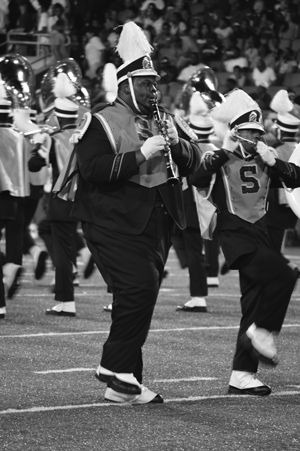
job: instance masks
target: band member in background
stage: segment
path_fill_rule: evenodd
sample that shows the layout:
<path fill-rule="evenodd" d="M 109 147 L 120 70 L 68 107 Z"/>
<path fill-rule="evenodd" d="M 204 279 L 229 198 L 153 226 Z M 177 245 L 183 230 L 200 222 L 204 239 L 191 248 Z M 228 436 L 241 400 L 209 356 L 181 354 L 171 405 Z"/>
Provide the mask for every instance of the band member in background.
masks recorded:
<path fill-rule="evenodd" d="M 23 142 L 23 137 L 13 129 L 11 120 L 12 108 L 12 103 L 7 97 L 4 84 L 0 77 L 0 187 L 0 238 L 3 230 L 5 230 L 6 245 L 4 254 L 1 251 L 0 290 L 0 318 L 5 318 L 6 312 L 6 306 L 5 297 L 12 298 L 16 291 L 19 285 L 19 281 L 22 271 L 22 255 L 23 233 L 16 232 L 15 224 L 18 213 L 18 205 L 29 191 L 29 185 L 26 175 L 26 165 L 24 161 Z"/>
<path fill-rule="evenodd" d="M 212 190 L 212 198 L 218 209 L 217 219 L 216 223 L 221 245 L 228 267 L 239 270 L 242 316 L 229 384 L 229 393 L 240 395 L 251 395 L 264 396 L 271 394 L 271 388 L 256 378 L 259 360 L 276 367 L 278 360 L 274 337 L 281 329 L 296 281 L 298 277 L 282 256 L 273 250 L 270 245 L 265 217 L 266 213 L 266 202 L 270 181 L 275 186 L 282 187 L 281 179 L 288 186 L 293 187 L 300 186 L 300 168 L 277 158 L 273 151 L 262 140 L 264 132 L 260 107 L 244 91 L 236 90 L 228 95 L 224 103 L 214 109 L 211 114 L 213 120 L 229 127 L 221 149 L 214 152 L 206 152 L 203 157 L 200 169 L 191 176 L 191 181 L 198 187 L 209 187 L 212 175 L 217 174 Z"/>
<path fill-rule="evenodd" d="M 46 315 L 61 316 L 76 316 L 76 311 L 74 295 L 73 274 L 73 264 L 76 245 L 76 232 L 78 224 L 78 220 L 70 216 L 72 206 L 72 202 L 66 202 L 59 198 L 51 195 L 49 201 L 47 216 L 46 220 L 51 222 L 51 238 L 53 249 L 53 261 L 55 268 L 55 300 L 60 302 L 52 308 L 46 310 Z M 33 172 L 38 171 L 49 164 L 52 166 L 53 185 L 54 185 L 71 152 L 69 140 L 77 124 L 78 110 L 78 105 L 67 98 L 73 95 L 77 91 L 65 72 L 60 72 L 57 77 L 54 85 L 55 103 L 55 113 L 57 117 L 60 128 L 59 132 L 51 137 L 50 144 L 45 146 L 45 133 L 37 134 L 34 138 L 37 146 L 29 162 L 29 169 Z"/>
<path fill-rule="evenodd" d="M 299 130 L 300 119 L 293 115 L 294 104 L 289 100 L 288 92 L 285 90 L 279 90 L 275 95 L 270 104 L 271 109 L 277 112 L 277 117 L 275 127 L 277 142 L 272 146 L 275 148 L 279 158 L 285 161 L 289 160 L 298 143 L 297 135 Z M 268 227 L 268 231 L 271 245 L 277 252 L 281 253 L 285 234 L 285 230 L 295 228 L 298 218 L 289 206 L 286 197 L 284 188 L 270 190 L 268 197 L 269 206 L 266 216 Z"/>
<path fill-rule="evenodd" d="M 184 230 L 178 230 L 173 236 L 172 241 L 175 250 L 177 253 L 178 235 L 182 237 L 183 244 L 178 251 L 185 253 L 185 257 L 189 273 L 191 299 L 181 306 L 177 306 L 176 310 L 184 312 L 207 312 L 206 296 L 208 295 L 206 267 L 205 262 L 205 257 L 203 251 L 203 240 L 201 234 L 195 199 L 195 189 L 190 183 L 187 178 L 183 178 L 183 197 L 187 226 Z M 195 91 L 191 97 L 189 108 L 190 113 L 187 121 L 189 125 L 197 135 L 198 142 L 201 147 L 202 152 L 209 150 L 218 150 L 215 146 L 209 142 L 209 135 L 213 133 L 213 124 L 208 114 L 208 107 L 198 91 Z"/>
<path fill-rule="evenodd" d="M 200 165 L 200 149 L 190 138 L 197 138 L 184 121 L 178 117 L 178 124 L 172 115 L 162 110 L 160 121 L 156 109 L 156 84 L 158 77 L 150 58 L 151 48 L 142 30 L 134 22 L 128 22 L 123 27 L 117 49 L 124 62 L 117 70 L 118 86 L 118 95 L 114 103 L 104 105 L 91 115 L 86 115 L 86 120 L 75 134 L 78 141 L 74 148 L 78 161 L 79 177 L 72 215 L 81 220 L 85 238 L 102 276 L 114 295 L 110 333 L 103 347 L 101 362 L 96 371 L 96 377 L 107 385 L 105 399 L 121 403 L 128 402 L 138 404 L 163 402 L 163 398 L 143 385 L 142 377 L 143 369 L 142 348 L 148 333 L 171 243 L 171 230 L 175 222 L 182 230 L 186 226 L 181 185 L 173 174 L 170 159 L 163 155 L 168 152 L 183 177 L 191 173 Z"/>

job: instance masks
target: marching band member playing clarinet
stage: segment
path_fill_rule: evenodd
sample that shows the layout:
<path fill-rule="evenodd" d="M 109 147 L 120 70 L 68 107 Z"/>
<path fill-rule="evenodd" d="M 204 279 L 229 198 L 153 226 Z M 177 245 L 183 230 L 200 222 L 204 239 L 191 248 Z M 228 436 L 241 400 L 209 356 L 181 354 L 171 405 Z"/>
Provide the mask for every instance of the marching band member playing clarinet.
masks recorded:
<path fill-rule="evenodd" d="M 107 385 L 104 399 L 121 403 L 130 402 L 134 404 L 161 403 L 163 398 L 142 385 L 143 362 L 142 351 L 149 329 L 171 243 L 171 228 L 175 222 L 181 229 L 186 226 L 182 199 L 181 184 L 174 180 L 167 170 L 168 163 L 164 156 L 166 146 L 178 168 L 180 175 L 185 176 L 192 173 L 200 165 L 200 149 L 191 139 L 196 137 L 183 120 L 178 119 L 178 126 L 171 114 L 161 110 L 160 115 L 166 122 L 166 129 L 161 136 L 153 117 L 153 105 L 158 77 L 149 55 L 152 49 L 143 32 L 135 23 L 124 24 L 117 49 L 124 62 L 117 70 L 118 86 L 118 95 L 114 103 L 103 105 L 93 115 L 86 114 L 85 121 L 74 135 L 79 174 L 72 215 L 81 219 L 85 238 L 98 268 L 114 296 L 110 333 L 103 347 L 101 362 L 96 371 L 96 377 Z M 173 179 L 167 184 L 168 178 Z"/>
<path fill-rule="evenodd" d="M 229 393 L 240 395 L 253 395 L 262 396 L 271 394 L 271 388 L 258 380 L 256 375 L 260 361 L 275 367 L 278 361 L 274 337 L 281 329 L 292 293 L 298 276 L 282 256 L 271 248 L 265 219 L 266 211 L 266 203 L 269 187 L 282 187 L 281 179 L 287 187 L 300 187 L 300 168 L 277 158 L 274 152 L 262 140 L 264 130 L 260 108 L 244 91 L 235 90 L 228 95 L 224 103 L 214 109 L 211 114 L 212 119 L 229 127 L 221 149 L 214 152 L 206 152 L 203 156 L 200 168 L 191 178 L 192 183 L 199 188 L 208 187 L 213 173 L 217 176 L 211 192 L 213 201 L 217 208 L 217 229 L 221 245 L 228 267 L 239 271 L 242 315 L 229 385 Z"/>

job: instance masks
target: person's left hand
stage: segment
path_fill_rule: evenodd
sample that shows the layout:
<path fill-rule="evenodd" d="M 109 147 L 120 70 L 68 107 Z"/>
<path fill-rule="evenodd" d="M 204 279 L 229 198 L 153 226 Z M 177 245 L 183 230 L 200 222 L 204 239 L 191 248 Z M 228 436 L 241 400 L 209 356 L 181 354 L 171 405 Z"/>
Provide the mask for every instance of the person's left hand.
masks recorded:
<path fill-rule="evenodd" d="M 257 146 L 257 152 L 265 163 L 270 166 L 274 166 L 276 162 L 275 156 L 274 155 L 272 151 L 270 150 L 268 146 L 261 141 L 258 141 Z"/>
<path fill-rule="evenodd" d="M 171 145 L 175 145 L 178 144 L 179 140 L 178 134 L 177 130 L 175 126 L 171 121 L 167 120 L 166 122 L 167 134 L 168 134 Z"/>

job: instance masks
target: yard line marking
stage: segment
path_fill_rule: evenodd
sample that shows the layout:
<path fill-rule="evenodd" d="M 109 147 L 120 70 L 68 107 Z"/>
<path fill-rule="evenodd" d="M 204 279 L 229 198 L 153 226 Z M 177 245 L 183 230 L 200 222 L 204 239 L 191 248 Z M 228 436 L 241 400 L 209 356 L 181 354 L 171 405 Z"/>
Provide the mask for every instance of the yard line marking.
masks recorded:
<path fill-rule="evenodd" d="M 88 372 L 95 371 L 95 368 L 68 368 L 70 369 L 58 370 L 34 371 L 33 373 L 36 374 L 46 375 L 50 374 L 54 374 L 78 372 Z M 183 381 L 189 382 L 205 380 L 209 381 L 212 380 L 217 380 L 217 378 L 213 377 L 192 377 L 188 378 L 168 379 L 164 379 L 152 380 L 152 382 L 168 383 L 181 382 L 185 382 Z"/>
<path fill-rule="evenodd" d="M 66 336 L 79 335 L 107 334 L 110 332 L 109 331 L 93 331 L 71 332 L 56 332 L 42 333 L 32 334 L 4 335 L 0 335 L 0 338 L 23 338 L 40 337 L 44 336 L 45 337 Z M 159 329 L 150 329 L 149 333 L 150 332 L 154 333 L 165 332 L 174 332 L 191 331 L 214 330 L 235 330 L 239 329 L 239 326 L 202 326 L 200 327 L 181 328 Z M 283 328 L 292 328 L 296 327 L 296 328 L 300 327 L 300 324 L 294 323 L 296 324 L 289 324 L 283 325 Z"/>
<path fill-rule="evenodd" d="M 77 405 L 55 406 L 43 407 L 45 406 L 33 407 L 25 409 L 9 409 L 0 411 L 0 415 L 16 414 L 25 413 L 37 413 L 53 411 L 66 410 L 82 409 L 102 407 L 135 407 L 128 403 L 116 403 L 103 402 L 99 403 L 85 404 Z M 241 401 L 246 398 L 255 398 L 251 395 L 245 395 L 241 396 L 228 394 L 227 395 L 200 396 L 181 398 L 175 398 L 165 399 L 163 403 L 189 402 L 193 402 L 200 401 L 216 399 L 232 399 L 237 398 Z M 300 395 L 300 391 L 282 391 L 284 392 L 272 393 L 271 397 L 292 396 L 296 395 Z"/>

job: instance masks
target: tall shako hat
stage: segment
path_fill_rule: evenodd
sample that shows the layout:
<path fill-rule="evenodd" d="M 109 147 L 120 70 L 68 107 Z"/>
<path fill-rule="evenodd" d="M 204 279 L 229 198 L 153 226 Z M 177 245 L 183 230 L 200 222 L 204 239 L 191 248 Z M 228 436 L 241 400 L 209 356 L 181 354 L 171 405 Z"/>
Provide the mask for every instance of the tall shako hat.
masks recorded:
<path fill-rule="evenodd" d="M 54 87 L 53 92 L 56 98 L 54 102 L 56 108 L 54 109 L 56 116 L 63 118 L 77 118 L 79 106 L 75 103 L 66 97 L 76 94 L 76 88 L 69 78 L 66 73 L 60 72 L 56 78 Z"/>
<path fill-rule="evenodd" d="M 117 70 L 117 76 L 118 84 L 127 79 L 128 79 L 132 100 L 135 107 L 139 112 L 140 110 L 136 101 L 133 85 L 132 77 L 143 76 L 145 77 L 150 76 L 154 76 L 158 81 L 160 77 L 154 68 L 150 55 L 153 49 L 148 41 L 146 36 L 142 29 L 132 21 L 124 24 L 116 49 L 119 55 L 124 62 Z"/>
<path fill-rule="evenodd" d="M 6 91 L 5 88 L 4 83 L 0 75 L 0 114 L 7 114 L 11 112 L 11 107 L 12 103 L 7 97 Z"/>
<path fill-rule="evenodd" d="M 294 109 L 293 102 L 290 101 L 287 90 L 282 89 L 277 92 L 274 96 L 270 104 L 270 108 L 277 113 L 277 118 L 276 123 L 280 130 L 291 133 L 296 133 L 298 129 L 300 123 L 300 119 L 289 113 Z"/>
<path fill-rule="evenodd" d="M 124 23 L 116 49 L 119 55 L 124 62 L 117 70 L 117 76 L 118 84 L 126 79 L 136 76 L 154 76 L 160 79 L 159 75 L 155 70 L 150 55 L 153 50 L 153 48 L 148 41 L 146 36 L 143 30 L 133 22 Z"/>
<path fill-rule="evenodd" d="M 190 112 L 189 119 L 189 125 L 194 131 L 197 134 L 198 138 L 205 138 L 212 134 L 214 130 L 212 121 L 209 115 L 209 111 L 208 107 L 206 103 L 203 99 L 199 91 L 195 91 L 192 95 L 190 100 L 189 107 Z"/>
<path fill-rule="evenodd" d="M 224 102 L 213 109 L 211 113 L 211 116 L 214 120 L 228 124 L 231 130 L 235 128 L 238 130 L 249 129 L 254 129 L 265 133 L 262 121 L 262 113 L 259 106 L 245 91 L 238 89 L 232 91 L 226 96 Z"/>

